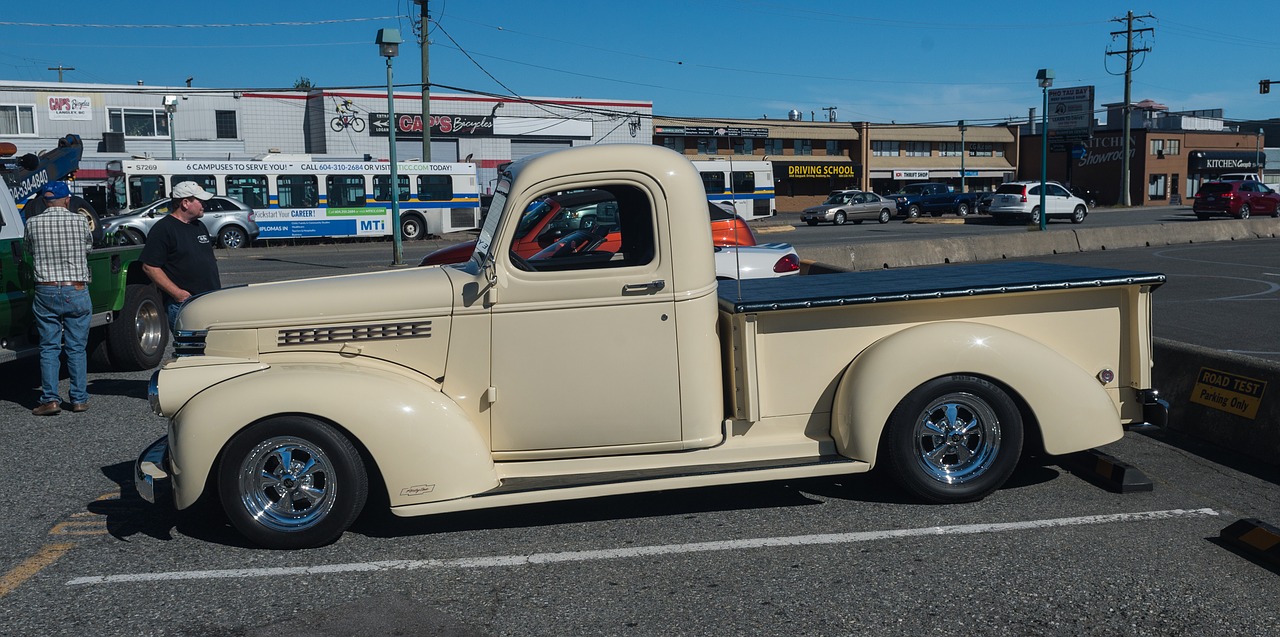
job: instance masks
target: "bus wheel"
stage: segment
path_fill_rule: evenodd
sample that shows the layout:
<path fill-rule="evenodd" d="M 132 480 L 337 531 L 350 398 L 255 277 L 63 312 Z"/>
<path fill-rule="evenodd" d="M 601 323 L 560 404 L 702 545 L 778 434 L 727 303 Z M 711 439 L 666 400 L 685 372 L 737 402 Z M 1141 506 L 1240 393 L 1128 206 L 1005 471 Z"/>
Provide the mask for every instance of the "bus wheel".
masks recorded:
<path fill-rule="evenodd" d="M 425 238 L 425 227 L 421 219 L 414 215 L 408 215 L 401 218 L 401 236 L 403 240 L 411 241 Z"/>

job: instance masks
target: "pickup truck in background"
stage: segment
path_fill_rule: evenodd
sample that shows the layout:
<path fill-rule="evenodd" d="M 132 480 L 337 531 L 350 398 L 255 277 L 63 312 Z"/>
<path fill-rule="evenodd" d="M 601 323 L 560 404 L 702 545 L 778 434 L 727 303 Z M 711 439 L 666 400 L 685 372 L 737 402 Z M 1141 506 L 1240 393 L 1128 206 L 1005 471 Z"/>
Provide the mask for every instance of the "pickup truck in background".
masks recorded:
<path fill-rule="evenodd" d="M 460 264 L 240 286 L 209 293 L 190 302 L 178 318 L 174 360 L 155 373 L 148 392 L 153 411 L 168 420 L 168 434 L 143 451 L 135 465 L 135 485 L 146 500 L 168 497 L 183 511 L 205 496 L 220 504 L 231 524 L 254 544 L 277 548 L 315 547 L 337 540 L 359 515 L 372 488 L 395 515 L 408 516 L 693 487 L 881 471 L 921 501 L 955 504 L 984 498 L 1002 486 L 1024 453 L 1067 454 L 1116 441 L 1127 423 L 1164 421 L 1168 409 L 1151 388 L 1151 292 L 1165 281 L 1161 274 L 1040 264 L 1000 263 L 717 282 L 702 178 L 687 158 L 662 147 L 619 144 L 580 147 L 518 159 L 499 174 L 494 201 L 471 256 Z M 531 260 L 517 253 L 521 213 L 552 192 L 594 192 L 616 212 L 618 239 Z"/>
<path fill-rule="evenodd" d="M 93 308 L 89 347 L 90 359 L 98 366 L 121 370 L 151 369 L 160 363 L 167 345 L 168 327 L 159 292 L 143 272 L 138 261 L 142 247 L 106 247 L 90 250 L 88 260 L 92 277 L 89 287 Z M 0 285 L 4 285 L 0 304 L 0 364 L 37 356 L 39 352 L 39 340 L 31 307 L 34 282 L 30 256 L 26 249 L 24 220 L 7 183 L 0 183 Z M 29 205 L 24 209 L 33 215 L 42 211 L 43 205 Z"/>
<path fill-rule="evenodd" d="M 941 183 L 913 183 L 904 187 L 897 193 L 887 196 L 895 201 L 898 213 L 910 218 L 917 218 L 924 212 L 936 217 L 949 212 L 963 217 L 977 210 L 977 193 L 966 193 L 953 191 L 949 185 Z"/>

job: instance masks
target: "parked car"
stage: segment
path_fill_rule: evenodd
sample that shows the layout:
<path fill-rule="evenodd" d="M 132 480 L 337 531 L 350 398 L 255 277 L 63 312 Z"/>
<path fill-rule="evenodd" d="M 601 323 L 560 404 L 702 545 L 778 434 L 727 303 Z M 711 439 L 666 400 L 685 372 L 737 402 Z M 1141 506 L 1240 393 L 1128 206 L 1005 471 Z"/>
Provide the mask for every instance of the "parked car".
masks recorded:
<path fill-rule="evenodd" d="M 910 183 L 892 196 L 899 211 L 909 218 L 916 218 L 925 212 L 936 218 L 950 211 L 960 217 L 967 216 L 969 212 L 975 210 L 977 197 L 971 192 L 961 192 L 953 190 L 947 183 Z"/>
<path fill-rule="evenodd" d="M 1040 215 L 1041 185 L 1039 181 L 1019 181 L 1002 184 L 996 190 L 988 213 L 999 222 L 1022 220 L 1031 224 L 1040 224 Z M 1083 222 L 1088 213 L 1088 204 L 1082 199 L 1073 195 L 1057 182 L 1045 182 L 1045 205 L 1047 209 L 1046 221 L 1055 218 L 1065 218 L 1076 224 Z"/>
<path fill-rule="evenodd" d="M 528 259 L 576 230 L 592 230 L 597 224 L 603 229 L 611 228 L 616 223 L 617 203 L 601 190 L 558 194 L 536 203 L 524 213 L 517 228 L 513 250 L 518 256 Z M 714 246 L 754 246 L 758 241 L 746 220 L 717 204 L 707 202 Z M 475 249 L 476 241 L 472 240 L 444 247 L 428 254 L 420 261 L 419 266 L 459 263 L 467 261 Z M 603 248 L 617 250 L 618 232 L 605 235 L 611 240 Z"/>
<path fill-rule="evenodd" d="M 859 224 L 866 220 L 876 220 L 880 223 L 887 223 L 898 211 L 896 204 L 893 200 L 882 197 L 874 193 L 856 190 L 838 190 L 832 192 L 821 205 L 805 208 L 800 219 L 812 227 L 820 223 L 831 223 L 842 226 L 847 220 Z"/>
<path fill-rule="evenodd" d="M 1245 220 L 1255 213 L 1273 216 L 1280 216 L 1280 195 L 1264 184 L 1255 180 L 1240 180 L 1238 181 L 1213 181 L 1203 184 L 1197 192 L 1193 205 L 1193 211 L 1199 219 L 1203 220 L 1215 215 L 1223 215 Z"/>
<path fill-rule="evenodd" d="M 989 214 L 991 205 L 996 192 L 990 191 L 978 193 L 978 197 L 976 205 L 976 211 L 981 214 Z"/>
<path fill-rule="evenodd" d="M 1071 194 L 1085 201 L 1088 208 L 1093 209 L 1097 207 L 1099 198 L 1099 192 L 1075 185 L 1071 185 L 1068 189 Z"/>
<path fill-rule="evenodd" d="M 252 209 L 238 199 L 222 196 L 214 196 L 202 202 L 204 209 L 204 215 L 201 220 L 205 225 L 210 235 L 216 238 L 218 246 L 230 249 L 242 248 L 258 238 L 259 232 Z M 103 218 L 101 222 L 104 233 L 114 235 L 116 243 L 120 245 L 136 245 L 144 243 L 150 230 L 159 219 L 169 213 L 170 199 L 164 198 L 114 217 Z"/>

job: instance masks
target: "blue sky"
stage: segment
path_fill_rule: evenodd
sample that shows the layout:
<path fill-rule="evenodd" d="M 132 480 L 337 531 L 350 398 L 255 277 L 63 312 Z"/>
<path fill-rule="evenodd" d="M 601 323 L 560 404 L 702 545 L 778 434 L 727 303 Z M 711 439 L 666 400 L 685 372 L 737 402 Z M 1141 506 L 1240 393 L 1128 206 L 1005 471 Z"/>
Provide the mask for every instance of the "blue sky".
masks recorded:
<path fill-rule="evenodd" d="M 1151 52 L 1136 55 L 1132 100 L 1152 99 L 1175 110 L 1223 108 L 1228 119 L 1280 118 L 1280 85 L 1270 95 L 1258 95 L 1258 79 L 1280 79 L 1280 42 L 1273 33 L 1280 20 L 1280 3 L 1252 2 L 1248 9 L 1221 10 L 1201 2 L 1154 2 L 1145 6 L 1083 0 L 1076 2 L 799 2 L 780 0 L 683 0 L 544 2 L 525 0 L 431 0 L 431 83 L 506 95 L 652 100 L 656 115 L 783 119 L 791 108 L 824 119 L 824 107 L 836 107 L 839 121 L 950 122 L 961 118 L 977 123 L 1025 117 L 1042 99 L 1034 77 L 1039 68 L 1054 68 L 1058 87 L 1095 85 L 1095 106 L 1123 100 L 1123 56 L 1103 53 L 1125 49 L 1120 21 L 1126 10 L 1155 16 L 1134 25 L 1153 28 L 1134 44 Z M 372 43 L 378 28 L 398 27 L 407 42 L 395 60 L 396 84 L 420 82 L 420 59 L 411 16 L 419 10 L 410 0 L 314 1 L 309 3 L 232 0 L 198 3 L 137 0 L 130 2 L 7 3 L 1 18 L 0 80 L 57 80 L 56 65 L 70 66 L 66 81 L 180 86 L 189 75 L 197 88 L 288 88 L 301 76 L 321 87 L 385 86 L 385 64 Z"/>

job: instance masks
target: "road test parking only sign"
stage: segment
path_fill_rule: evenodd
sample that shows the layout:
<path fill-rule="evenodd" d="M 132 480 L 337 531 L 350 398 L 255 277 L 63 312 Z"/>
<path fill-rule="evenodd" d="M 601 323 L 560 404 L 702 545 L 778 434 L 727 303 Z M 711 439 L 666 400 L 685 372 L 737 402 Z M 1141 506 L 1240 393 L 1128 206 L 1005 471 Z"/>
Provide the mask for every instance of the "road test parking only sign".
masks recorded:
<path fill-rule="evenodd" d="M 1195 403 L 1250 419 L 1255 419 L 1267 382 L 1217 370 L 1201 367 L 1196 382 L 1192 389 L 1190 400 Z"/>

